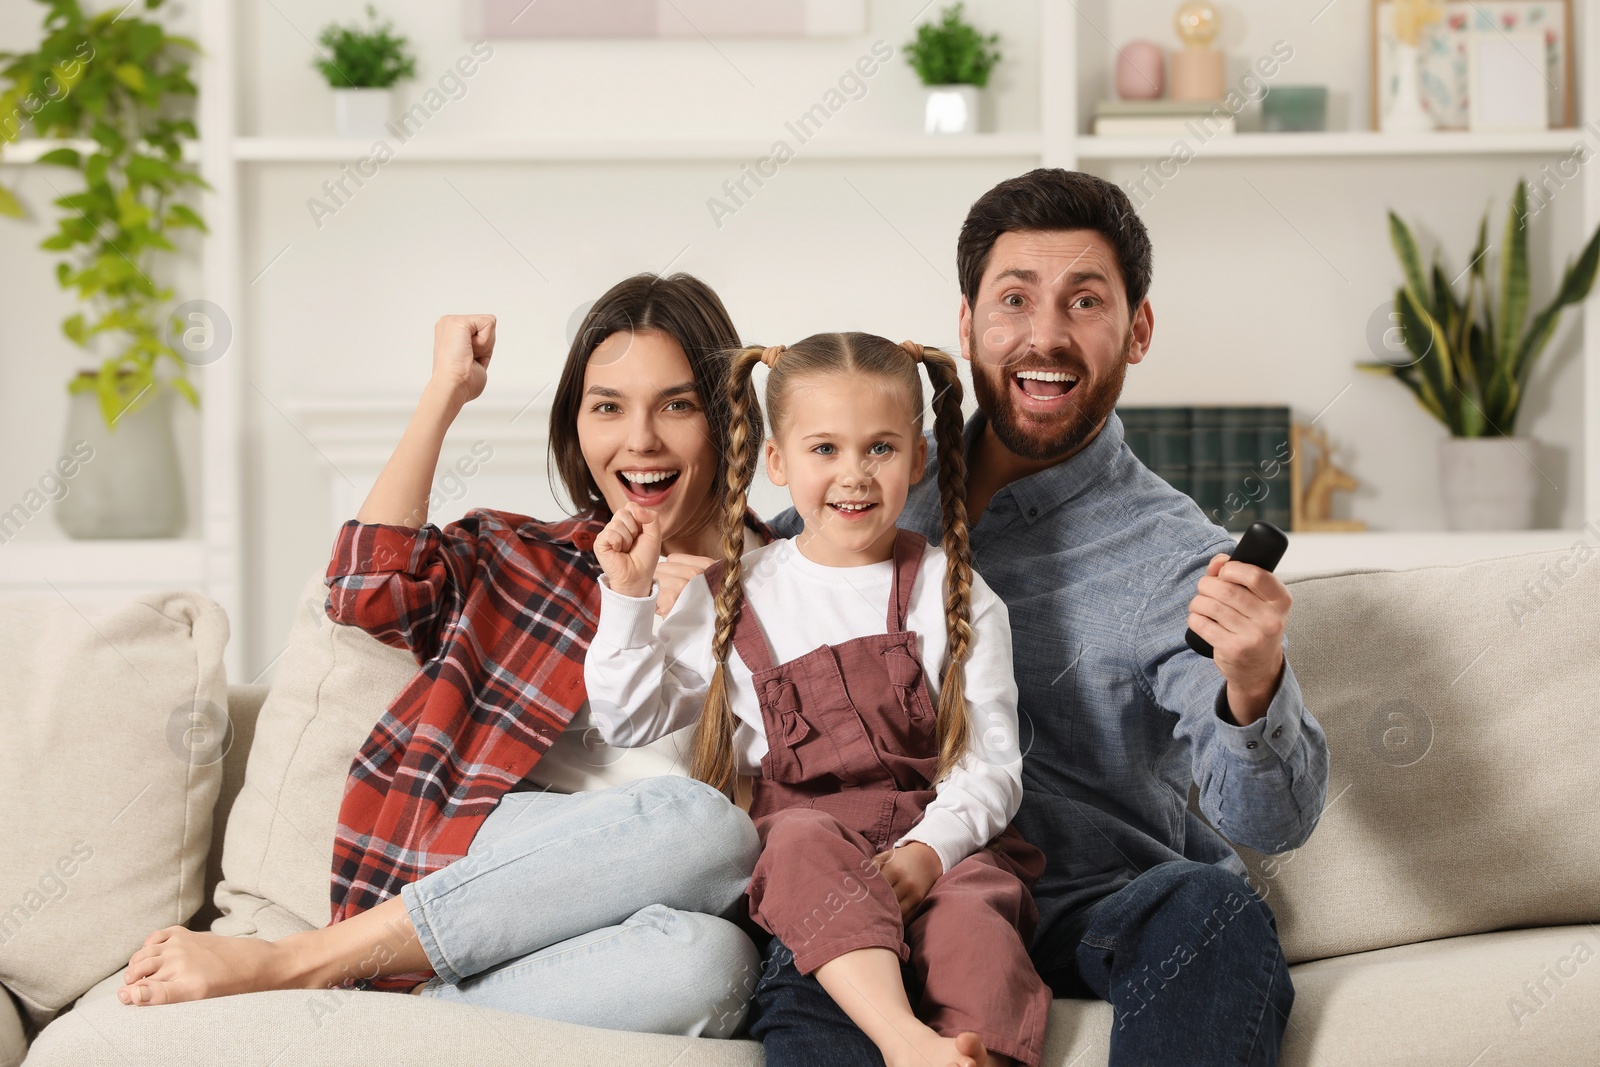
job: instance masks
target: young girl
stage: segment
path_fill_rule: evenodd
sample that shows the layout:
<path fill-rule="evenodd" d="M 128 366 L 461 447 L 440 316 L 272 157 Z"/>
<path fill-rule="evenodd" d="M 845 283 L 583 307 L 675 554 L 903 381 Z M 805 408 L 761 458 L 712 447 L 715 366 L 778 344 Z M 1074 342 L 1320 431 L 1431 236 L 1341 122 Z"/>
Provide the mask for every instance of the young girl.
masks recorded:
<path fill-rule="evenodd" d="M 593 719 L 608 744 L 637 746 L 699 719 L 691 773 L 728 794 L 748 783 L 748 807 L 764 846 L 746 894 L 751 920 L 782 941 L 883 1053 L 887 1065 L 972 1065 L 1016 1061 L 1037 1067 L 1051 998 L 1025 951 L 1037 917 L 1030 891 L 1044 858 L 1008 826 L 1022 795 L 1010 637 L 1006 608 L 972 570 L 967 532 L 960 384 L 950 355 L 861 333 L 814 335 L 787 349 L 743 349 L 732 370 L 723 559 L 687 585 L 655 637 L 650 626 L 661 525 L 647 508 L 620 509 L 594 543 L 603 575 L 601 616 L 584 670 Z M 773 366 L 765 392 L 773 436 L 764 444 L 767 470 L 775 484 L 787 486 L 805 525 L 801 535 L 745 553 L 738 533 L 757 456 L 743 416 L 755 406 L 752 370 L 762 360 Z M 919 363 L 926 366 L 934 391 L 944 533 L 942 551 L 894 525 L 926 460 Z M 911 1008 L 900 967 L 910 962 L 920 1010 Z"/>

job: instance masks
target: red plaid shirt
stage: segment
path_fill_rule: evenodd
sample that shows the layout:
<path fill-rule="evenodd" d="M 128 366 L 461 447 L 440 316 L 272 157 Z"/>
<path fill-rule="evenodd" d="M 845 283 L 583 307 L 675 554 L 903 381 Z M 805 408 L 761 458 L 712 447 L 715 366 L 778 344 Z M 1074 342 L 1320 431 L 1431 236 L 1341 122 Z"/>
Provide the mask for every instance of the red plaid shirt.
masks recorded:
<path fill-rule="evenodd" d="M 332 922 L 343 920 L 398 893 L 401 887 L 464 856 L 481 823 L 508 790 L 526 776 L 584 703 L 583 660 L 597 623 L 600 600 L 592 541 L 605 524 L 591 514 L 549 524 L 511 513 L 478 509 L 442 529 L 348 522 L 341 528 L 327 573 L 329 617 L 414 654 L 422 669 L 398 694 L 354 759 L 341 806 L 333 851 Z M 431 975 L 425 972 L 368 982 L 379 989 L 407 988 Z"/>

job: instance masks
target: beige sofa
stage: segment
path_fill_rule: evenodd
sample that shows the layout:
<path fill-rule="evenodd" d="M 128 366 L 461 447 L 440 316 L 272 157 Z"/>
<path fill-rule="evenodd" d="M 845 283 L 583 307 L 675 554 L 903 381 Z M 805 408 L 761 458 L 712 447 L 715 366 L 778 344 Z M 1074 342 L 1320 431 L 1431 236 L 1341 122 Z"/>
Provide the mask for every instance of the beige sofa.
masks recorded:
<path fill-rule="evenodd" d="M 418 998 L 352 991 L 280 991 L 156 1008 L 125 1008 L 112 995 L 122 963 L 150 930 L 170 923 L 273 938 L 326 921 L 328 846 L 347 761 L 384 705 L 415 668 L 409 657 L 323 618 L 321 581 L 310 580 L 271 689 L 226 684 L 219 663 L 227 622 L 213 603 L 187 593 L 147 598 L 95 616 L 46 600 L 0 610 L 0 803 L 10 859 L 0 874 L 0 1067 L 163 1065 L 452 1064 L 759 1065 L 757 1044 L 604 1032 Z M 1245 858 L 1277 917 L 1297 990 L 1283 1061 L 1291 1066 L 1600 1064 L 1600 727 L 1600 566 L 1588 541 L 1569 550 L 1416 571 L 1350 573 L 1292 581 L 1291 655 L 1309 704 L 1326 728 L 1333 758 L 1327 809 L 1311 842 L 1286 856 Z M 1052 1067 L 1105 1063 L 1113 1018 L 1105 1003 L 1059 1000 L 1053 1009 L 1046 1061 Z"/>

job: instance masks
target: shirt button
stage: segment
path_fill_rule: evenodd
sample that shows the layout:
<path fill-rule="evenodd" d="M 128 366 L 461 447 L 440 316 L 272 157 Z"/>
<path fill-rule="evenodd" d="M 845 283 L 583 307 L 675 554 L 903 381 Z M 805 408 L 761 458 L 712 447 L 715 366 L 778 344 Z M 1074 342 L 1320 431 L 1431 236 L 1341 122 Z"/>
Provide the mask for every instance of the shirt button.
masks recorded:
<path fill-rule="evenodd" d="M 1037 507 L 1030 507 L 1028 510 L 1028 516 L 1031 518 L 1036 517 L 1038 513 Z"/>
<path fill-rule="evenodd" d="M 1278 727 L 1273 731 L 1272 736 L 1275 739 L 1281 738 L 1282 732 L 1282 727 Z"/>
<path fill-rule="evenodd" d="M 1255 750 L 1258 746 L 1258 742 L 1254 740 L 1250 740 L 1246 744 L 1247 749 Z"/>

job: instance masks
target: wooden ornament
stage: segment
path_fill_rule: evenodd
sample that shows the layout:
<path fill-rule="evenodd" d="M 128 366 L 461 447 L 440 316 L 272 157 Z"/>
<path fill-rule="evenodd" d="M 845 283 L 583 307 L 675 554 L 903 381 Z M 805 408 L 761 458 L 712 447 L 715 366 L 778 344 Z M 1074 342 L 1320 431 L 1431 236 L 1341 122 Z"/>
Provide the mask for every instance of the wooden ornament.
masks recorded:
<path fill-rule="evenodd" d="M 1354 477 L 1333 463 L 1334 451 L 1325 433 L 1297 423 L 1291 426 L 1291 530 L 1295 532 L 1353 532 L 1366 530 L 1366 522 L 1359 520 L 1340 520 L 1332 518 L 1332 494 L 1336 491 L 1352 491 L 1359 487 Z M 1305 447 L 1308 442 L 1316 446 L 1316 454 L 1308 478 Z"/>

